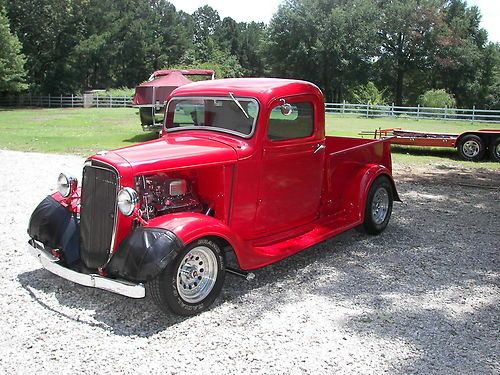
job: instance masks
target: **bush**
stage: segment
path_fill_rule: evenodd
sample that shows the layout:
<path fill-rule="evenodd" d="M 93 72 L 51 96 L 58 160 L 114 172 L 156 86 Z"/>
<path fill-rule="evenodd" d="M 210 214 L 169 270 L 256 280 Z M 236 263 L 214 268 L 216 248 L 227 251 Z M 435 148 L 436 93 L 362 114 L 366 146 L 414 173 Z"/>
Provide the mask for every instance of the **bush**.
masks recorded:
<path fill-rule="evenodd" d="M 427 107 L 445 108 L 443 107 L 451 108 L 456 108 L 456 103 L 455 99 L 452 94 L 448 93 L 443 89 L 433 89 L 427 91 L 419 97 L 419 102 L 422 106 Z"/>
<path fill-rule="evenodd" d="M 94 96 L 103 96 L 110 97 L 108 96 L 117 97 L 129 97 L 133 96 L 135 92 L 135 88 L 132 88 L 123 87 L 119 88 L 113 88 L 107 89 L 103 91 L 98 91 L 94 92 Z"/>
<path fill-rule="evenodd" d="M 387 104 L 387 100 L 385 96 L 385 90 L 379 90 L 373 82 L 369 82 L 365 85 L 360 85 L 356 87 L 351 91 L 350 96 L 350 101 L 354 104 L 367 104 L 375 106 L 379 105 L 383 105 Z"/>

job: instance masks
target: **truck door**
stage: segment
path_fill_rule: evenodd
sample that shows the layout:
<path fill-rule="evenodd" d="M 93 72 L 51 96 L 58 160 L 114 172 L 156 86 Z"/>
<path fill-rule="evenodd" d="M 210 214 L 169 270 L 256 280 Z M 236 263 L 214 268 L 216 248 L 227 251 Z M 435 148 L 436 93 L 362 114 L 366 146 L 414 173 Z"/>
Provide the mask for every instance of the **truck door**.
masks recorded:
<path fill-rule="evenodd" d="M 255 224 L 255 231 L 257 235 L 273 234 L 306 224 L 313 221 L 318 217 L 321 195 L 325 153 L 325 141 L 322 130 L 317 130 L 325 125 L 319 121 L 315 121 L 315 111 L 319 110 L 315 106 L 313 98 L 306 95 L 280 99 L 272 104 L 267 125 L 267 135 L 264 140 L 259 196 Z"/>

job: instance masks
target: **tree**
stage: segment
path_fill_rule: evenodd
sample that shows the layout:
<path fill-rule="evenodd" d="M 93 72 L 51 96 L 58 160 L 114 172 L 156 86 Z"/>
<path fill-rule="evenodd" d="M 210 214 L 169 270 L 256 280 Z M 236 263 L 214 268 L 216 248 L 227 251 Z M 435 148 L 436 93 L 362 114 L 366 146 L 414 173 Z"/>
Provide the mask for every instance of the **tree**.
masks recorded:
<path fill-rule="evenodd" d="M 245 75 L 256 77 L 264 76 L 266 73 L 265 57 L 266 53 L 265 48 L 266 28 L 265 24 L 256 22 L 251 22 L 249 23 L 240 23 L 239 26 L 241 30 L 240 39 L 240 49 L 237 55 L 240 63 L 245 71 Z"/>
<path fill-rule="evenodd" d="M 21 45 L 17 37 L 11 33 L 8 19 L 2 6 L 0 4 L 0 92 L 18 92 L 27 88 L 25 81 L 25 69 L 24 71 L 25 58 L 21 51 Z"/>
<path fill-rule="evenodd" d="M 217 49 L 213 49 L 208 59 L 204 60 L 197 60 L 194 50 L 188 50 L 184 56 L 180 60 L 179 64 L 168 66 L 165 68 L 172 69 L 210 69 L 215 71 L 215 76 L 218 78 L 226 78 L 241 77 L 244 71 L 238 61 L 236 56 L 230 54 L 226 51 Z"/>
<path fill-rule="evenodd" d="M 374 83 L 370 81 L 365 85 L 360 85 L 351 91 L 350 96 L 350 100 L 354 103 L 360 104 L 379 105 L 383 105 L 388 103 L 385 97 L 385 90 L 379 90 Z"/>
<path fill-rule="evenodd" d="M 194 47 L 197 59 L 203 61 L 207 61 L 212 53 L 215 47 L 214 37 L 221 22 L 217 11 L 207 5 L 199 8 L 192 15 L 195 27 L 193 37 Z"/>
<path fill-rule="evenodd" d="M 281 5 L 270 22 L 267 52 L 268 60 L 272 67 L 271 73 L 278 76 L 306 79 L 317 83 L 323 90 L 328 100 L 340 100 L 348 88 L 367 80 L 368 66 L 375 50 L 374 40 L 377 12 L 371 0 L 338 1 L 318 0 L 288 0 Z"/>
<path fill-rule="evenodd" d="M 483 100 L 482 105 L 487 109 L 500 109 L 500 44 L 496 43 L 489 43 L 485 49 L 483 56 L 481 74 L 481 85 L 482 89 L 481 96 Z"/>
<path fill-rule="evenodd" d="M 395 0 L 391 1 L 377 0 L 380 16 L 378 32 L 379 49 L 378 64 L 392 76 L 396 77 L 394 84 L 394 100 L 397 105 L 402 105 L 404 93 L 403 94 L 405 76 L 413 70 L 423 70 L 427 68 L 429 52 L 432 48 L 432 33 L 439 25 L 441 21 L 440 15 L 441 6 L 439 0 Z"/>
<path fill-rule="evenodd" d="M 480 104 L 484 101 L 485 92 L 492 74 L 491 65 L 485 67 L 483 64 L 485 59 L 491 61 L 487 55 L 492 51 L 485 50 L 487 39 L 486 31 L 480 27 L 481 16 L 477 7 L 467 7 L 466 1 L 458 0 L 451 0 L 443 9 L 443 16 L 444 22 L 436 31 L 436 44 L 434 57 L 433 78 L 431 83 L 432 87 L 443 87 L 455 96 L 459 105 L 469 107 Z"/>

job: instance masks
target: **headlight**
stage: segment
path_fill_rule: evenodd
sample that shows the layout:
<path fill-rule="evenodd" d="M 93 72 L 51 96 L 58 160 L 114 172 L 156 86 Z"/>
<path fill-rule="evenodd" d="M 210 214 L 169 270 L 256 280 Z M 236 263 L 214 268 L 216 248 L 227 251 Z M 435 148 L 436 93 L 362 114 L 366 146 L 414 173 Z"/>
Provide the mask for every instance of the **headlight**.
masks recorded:
<path fill-rule="evenodd" d="M 61 173 L 58 178 L 57 183 L 58 190 L 61 195 L 66 198 L 73 194 L 77 189 L 78 184 L 78 180 L 74 177 L 69 175 L 70 176 L 68 176 L 63 173 Z"/>
<path fill-rule="evenodd" d="M 124 215 L 129 216 L 133 213 L 135 208 L 139 202 L 139 197 L 137 193 L 133 188 L 125 187 L 118 192 L 117 199 L 117 203 L 120 210 Z"/>

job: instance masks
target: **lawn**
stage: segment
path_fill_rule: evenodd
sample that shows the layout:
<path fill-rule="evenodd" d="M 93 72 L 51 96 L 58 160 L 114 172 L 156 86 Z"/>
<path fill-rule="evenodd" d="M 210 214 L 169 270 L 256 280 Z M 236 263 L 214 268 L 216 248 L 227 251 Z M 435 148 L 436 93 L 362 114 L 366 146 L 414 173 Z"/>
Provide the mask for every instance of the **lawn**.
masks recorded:
<path fill-rule="evenodd" d="M 100 150 L 121 147 L 155 138 L 155 134 L 142 132 L 136 108 L 99 108 L 85 109 L 30 109 L 0 110 L 0 149 L 88 155 Z M 500 128 L 500 124 L 473 124 L 462 122 L 446 122 L 442 121 L 381 118 L 371 119 L 334 115 L 326 115 L 326 130 L 328 135 L 357 136 L 362 131 L 372 131 L 378 128 L 393 128 L 398 127 L 414 130 L 459 133 L 466 130 L 486 128 Z M 456 151 L 452 149 L 399 147 L 393 146 L 393 159 L 396 163 L 411 164 L 447 163 L 473 167 L 500 168 L 500 164 L 487 161 L 476 163 L 461 161 Z"/>
<path fill-rule="evenodd" d="M 0 148 L 25 151 L 32 151 L 56 153 L 70 153 L 82 155 L 88 155 L 104 149 L 111 149 L 124 146 L 154 138 L 154 134 L 144 133 L 141 128 L 137 110 L 132 108 L 97 108 L 87 109 L 79 108 L 77 109 L 32 109 L 0 110 Z"/>

